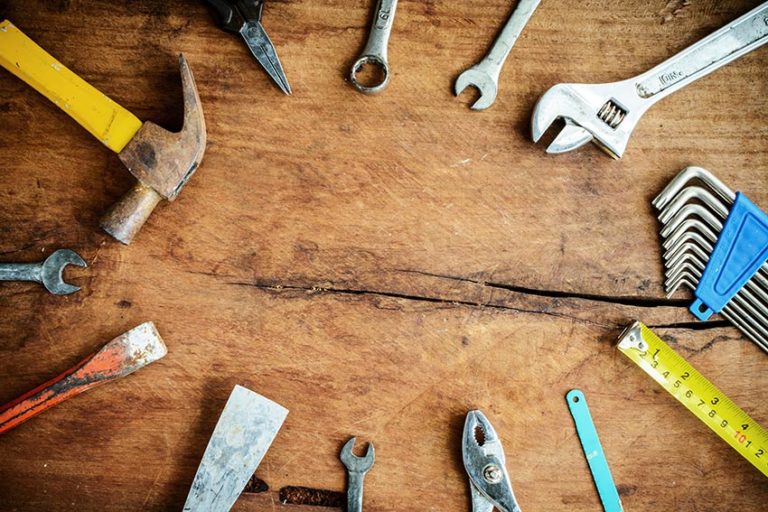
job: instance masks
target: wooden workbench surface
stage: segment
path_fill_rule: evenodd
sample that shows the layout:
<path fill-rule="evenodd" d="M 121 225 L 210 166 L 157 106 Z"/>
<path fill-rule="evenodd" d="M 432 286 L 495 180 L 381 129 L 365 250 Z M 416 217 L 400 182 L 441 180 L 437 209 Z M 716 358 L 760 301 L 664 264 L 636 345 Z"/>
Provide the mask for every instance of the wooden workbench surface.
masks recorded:
<path fill-rule="evenodd" d="M 761 510 L 768 500 L 767 479 L 693 417 L 612 346 L 620 329 L 632 319 L 642 319 L 765 426 L 768 422 L 768 357 L 723 320 L 697 324 L 687 310 L 687 296 L 664 299 L 658 225 L 649 201 L 683 166 L 699 164 L 768 208 L 768 49 L 758 50 L 657 104 L 643 117 L 622 160 L 614 162 L 593 145 L 555 158 L 530 141 L 529 119 L 537 98 L 555 82 L 610 82 L 642 72 L 757 5 L 758 0 L 543 1 L 509 57 L 495 106 L 481 114 L 467 109 L 473 94 L 453 98 L 453 79 L 482 56 L 511 9 L 509 0 L 400 1 L 389 51 L 393 75 L 388 89 L 376 98 L 358 94 L 343 78 L 367 37 L 370 0 L 267 1 L 263 22 L 281 57 L 295 94 L 282 96 L 236 37 L 219 30 L 202 2 L 154 0 L 123 2 L 4 0 L 0 12 L 66 65 L 140 117 L 176 130 L 183 116 L 176 54 L 186 54 L 199 88 L 208 127 L 208 145 L 202 166 L 174 203 L 160 206 L 131 246 L 121 246 L 99 231 L 98 218 L 133 182 L 118 158 L 38 93 L 0 69 L 0 261 L 34 261 L 62 246 L 78 251 L 90 264 L 67 275 L 84 290 L 66 297 L 53 297 L 34 284 L 0 284 L 0 402 L 5 402 L 64 370 L 116 335 L 146 320 L 154 320 L 169 347 L 169 356 L 137 373 L 63 403 L 0 437 L 0 510 L 179 511 L 225 400 L 235 383 L 245 385 L 289 408 L 287 420 L 236 511 L 338 511 L 346 476 L 337 454 L 349 435 L 376 442 L 376 464 L 366 480 L 365 511 L 468 511 L 469 493 L 460 453 L 464 415 L 473 407 L 485 411 L 502 437 L 515 492 L 525 511 L 598 511 L 601 507 L 563 395 L 576 386 L 585 392 L 626 511 Z"/>

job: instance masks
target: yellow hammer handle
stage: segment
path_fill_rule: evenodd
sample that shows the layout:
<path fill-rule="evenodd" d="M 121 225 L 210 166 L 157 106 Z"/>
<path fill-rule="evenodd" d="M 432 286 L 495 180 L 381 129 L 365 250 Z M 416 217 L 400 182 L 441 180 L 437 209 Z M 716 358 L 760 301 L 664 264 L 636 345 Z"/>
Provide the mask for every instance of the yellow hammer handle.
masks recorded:
<path fill-rule="evenodd" d="M 18 29 L 9 20 L 0 22 L 0 64 L 5 68 L 52 101 L 109 148 L 119 153 L 141 127 L 142 123 L 138 118 L 79 77 L 59 62 Z"/>

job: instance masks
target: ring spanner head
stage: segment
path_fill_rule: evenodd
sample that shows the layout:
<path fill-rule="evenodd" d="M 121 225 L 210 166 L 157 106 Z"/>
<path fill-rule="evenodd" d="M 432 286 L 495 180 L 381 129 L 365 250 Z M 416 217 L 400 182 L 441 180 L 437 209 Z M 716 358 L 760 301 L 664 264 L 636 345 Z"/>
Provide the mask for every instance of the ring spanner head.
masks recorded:
<path fill-rule="evenodd" d="M 71 250 L 67 249 L 62 249 L 54 252 L 42 263 L 41 282 L 50 293 L 57 295 L 65 295 L 79 291 L 80 287 L 68 284 L 63 279 L 63 274 L 64 268 L 69 264 L 84 268 L 88 265 L 78 254 Z"/>

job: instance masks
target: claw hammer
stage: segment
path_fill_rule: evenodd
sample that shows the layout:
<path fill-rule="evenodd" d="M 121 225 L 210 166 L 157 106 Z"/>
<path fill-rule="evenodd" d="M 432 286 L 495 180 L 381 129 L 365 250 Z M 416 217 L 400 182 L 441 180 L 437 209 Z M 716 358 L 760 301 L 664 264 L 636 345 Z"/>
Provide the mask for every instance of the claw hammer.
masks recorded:
<path fill-rule="evenodd" d="M 172 202 L 201 163 L 206 144 L 206 129 L 199 97 L 192 73 L 183 54 L 179 57 L 184 103 L 184 125 L 179 133 L 170 132 L 151 122 L 143 122 L 65 67 L 7 20 L 0 22 L 0 65 L 45 96 L 68 114 L 105 145 L 114 151 L 138 181 L 120 200 L 113 205 L 101 220 L 102 228 L 121 243 L 129 244 L 162 198 Z"/>

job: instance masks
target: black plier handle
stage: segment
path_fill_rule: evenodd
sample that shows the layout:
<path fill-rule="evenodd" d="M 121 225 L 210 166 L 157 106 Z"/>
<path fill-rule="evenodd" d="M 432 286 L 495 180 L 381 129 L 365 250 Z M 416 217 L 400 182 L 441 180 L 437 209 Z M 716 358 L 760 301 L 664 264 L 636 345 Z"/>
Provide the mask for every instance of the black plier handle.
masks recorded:
<path fill-rule="evenodd" d="M 264 5 L 264 0 L 237 0 L 232 2 L 225 0 L 203 0 L 213 10 L 217 17 L 220 25 L 223 30 L 234 33 L 239 33 L 244 25 L 248 22 L 260 22 L 262 18 L 262 14 Z"/>

